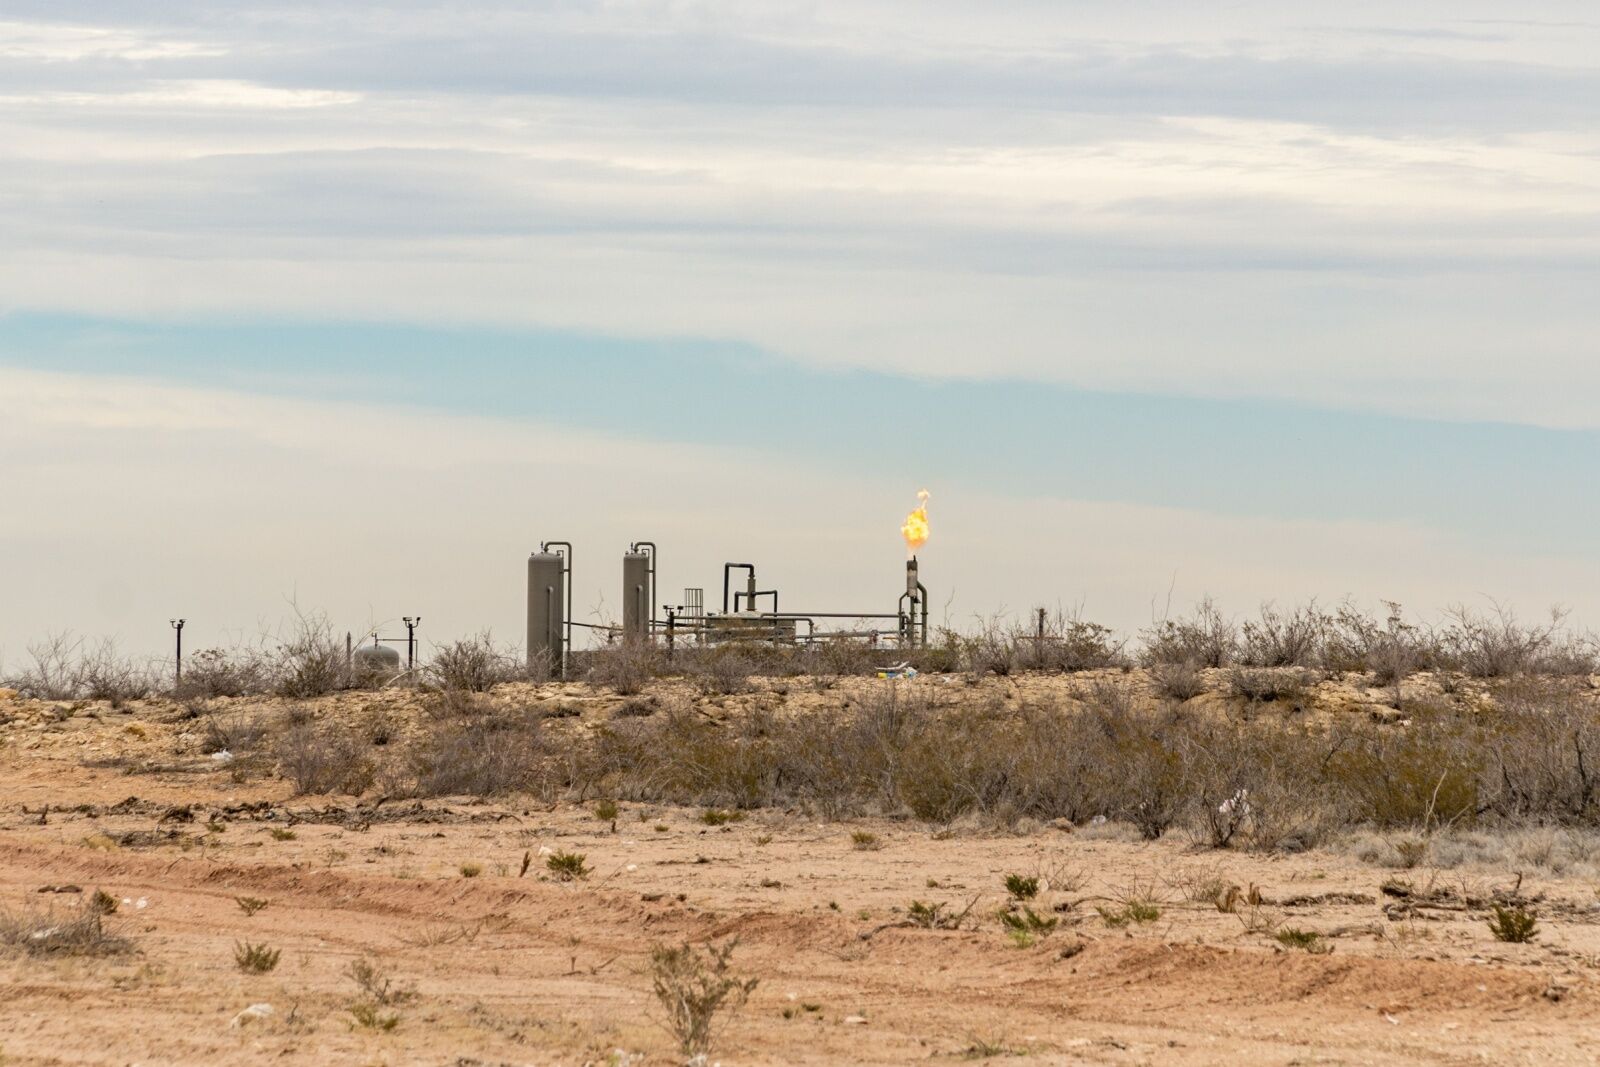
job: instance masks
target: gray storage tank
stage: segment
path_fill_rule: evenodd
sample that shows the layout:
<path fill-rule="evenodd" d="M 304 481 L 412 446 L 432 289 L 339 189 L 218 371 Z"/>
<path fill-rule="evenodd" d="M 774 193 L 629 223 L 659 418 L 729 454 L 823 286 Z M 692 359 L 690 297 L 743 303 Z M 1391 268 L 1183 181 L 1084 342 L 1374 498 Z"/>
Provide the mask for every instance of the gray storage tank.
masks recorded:
<path fill-rule="evenodd" d="M 541 659 L 552 672 L 559 672 L 564 665 L 565 643 L 565 557 L 555 552 L 541 551 L 530 555 L 528 565 L 527 638 L 526 644 L 529 669 L 535 669 Z"/>
<path fill-rule="evenodd" d="M 381 644 L 365 644 L 353 650 L 351 657 L 352 680 L 357 684 L 372 684 L 386 680 L 400 672 L 401 657 L 398 650 Z"/>
<path fill-rule="evenodd" d="M 626 639 L 641 639 L 646 636 L 649 621 L 652 617 L 652 605 L 651 556 L 643 552 L 634 551 L 623 555 L 623 632 Z"/>

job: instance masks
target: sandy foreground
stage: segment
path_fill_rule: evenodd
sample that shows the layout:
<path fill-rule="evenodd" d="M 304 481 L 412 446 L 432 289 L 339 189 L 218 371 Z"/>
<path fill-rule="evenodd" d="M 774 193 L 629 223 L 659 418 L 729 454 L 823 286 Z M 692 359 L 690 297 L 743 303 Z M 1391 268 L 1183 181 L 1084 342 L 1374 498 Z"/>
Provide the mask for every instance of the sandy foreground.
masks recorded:
<path fill-rule="evenodd" d="M 216 1063 L 527 1064 L 680 1063 L 651 992 L 648 959 L 652 944 L 738 938 L 733 970 L 761 980 L 747 1007 L 723 1029 L 711 1059 L 725 1064 L 946 1062 L 1021 1057 L 1040 1063 L 1255 1064 L 1600 1063 L 1600 911 L 1591 881 L 1525 874 L 1519 892 L 1539 899 L 1540 938 L 1529 946 L 1497 943 L 1470 901 L 1516 882 L 1512 870 L 1390 871 L 1330 850 L 1281 857 L 1199 849 L 1183 838 L 1139 843 L 1116 827 L 1031 827 L 1022 833 L 877 820 L 824 823 L 798 812 L 765 811 L 710 827 L 696 810 L 623 803 L 614 827 L 583 806 L 450 800 L 377 804 L 345 798 L 294 798 L 278 778 L 236 782 L 148 708 L 90 710 L 66 718 L 14 701 L 0 751 L 0 909 L 68 913 L 98 887 L 122 903 L 107 924 L 135 942 L 134 954 L 110 958 L 0 957 L 0 1064 Z M 363 958 L 413 992 L 388 1033 L 356 1026 L 349 1010 L 360 993 L 346 972 Z M 1060 918 L 1055 931 L 1017 948 L 995 917 L 1009 872 L 1045 876 L 1036 911 Z M 962 930 L 930 930 L 903 925 L 912 900 L 972 909 Z M 1097 912 L 1133 895 L 1159 901 L 1159 919 L 1115 929 Z M 245 975 L 233 962 L 238 942 L 268 943 L 283 954 L 271 974 Z M 543 867 L 550 851 L 582 852 L 593 872 L 583 881 L 556 882 Z M 1261 901 L 1228 914 L 1192 895 L 1217 880 Z M 1286 927 L 1324 934 L 1326 955 L 1283 948 L 1270 934 Z M 1396 876 L 1412 884 L 1410 898 L 1381 888 Z M 269 902 L 247 916 L 238 897 Z M 261 1003 L 271 1014 L 239 1017 Z"/>

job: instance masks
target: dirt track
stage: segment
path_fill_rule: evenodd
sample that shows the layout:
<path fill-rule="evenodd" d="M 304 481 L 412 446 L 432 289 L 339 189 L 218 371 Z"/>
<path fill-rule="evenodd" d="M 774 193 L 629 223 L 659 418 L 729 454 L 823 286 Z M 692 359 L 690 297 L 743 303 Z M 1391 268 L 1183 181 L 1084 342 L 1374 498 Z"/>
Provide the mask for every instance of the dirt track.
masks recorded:
<path fill-rule="evenodd" d="M 794 813 L 760 812 L 724 826 L 706 826 L 698 812 L 624 804 L 614 830 L 575 804 L 543 809 L 462 801 L 358 809 L 357 802 L 292 799 L 279 779 L 239 784 L 204 768 L 136 775 L 83 764 L 127 732 L 126 717 L 110 716 L 34 748 L 9 745 L 0 757 L 0 907 L 66 911 L 98 887 L 127 902 L 110 921 L 137 944 L 135 955 L 109 959 L 0 957 L 0 1048 L 5 1064 L 301 1063 L 470 1064 L 680 1062 L 659 1023 L 645 967 L 651 944 L 738 937 L 734 969 L 762 983 L 715 1049 L 721 1063 L 893 1063 L 1023 1053 L 1042 1063 L 1600 1063 L 1600 919 L 1594 887 L 1578 879 L 1530 879 L 1521 892 L 1543 895 L 1537 944 L 1497 944 L 1473 908 L 1387 916 L 1380 884 L 1395 873 L 1328 852 L 1276 857 L 1192 849 L 1180 838 L 1144 845 L 1107 831 L 1039 828 L 1018 835 L 890 822 L 821 823 Z M 389 1034 L 355 1028 L 348 1010 L 358 995 L 345 970 L 365 956 L 418 992 Z M 1012 945 L 995 919 L 1005 873 L 1057 872 L 1037 906 L 1062 924 L 1028 948 Z M 912 899 L 964 907 L 976 897 L 966 929 L 930 930 L 901 926 Z M 1397 872 L 1466 897 L 1511 881 L 1509 871 Z M 1185 897 L 1203 880 L 1256 888 L 1264 903 L 1229 914 Z M 1095 910 L 1137 891 L 1159 900 L 1160 918 L 1118 930 Z M 247 939 L 283 949 L 272 974 L 246 976 L 234 966 L 234 944 Z M 594 874 L 561 884 L 543 875 L 542 849 L 584 852 Z M 1327 934 L 1330 955 L 1283 950 L 1269 934 L 1286 926 Z M 270 1003 L 271 1017 L 232 1027 L 241 1008 Z M 234 902 L 240 895 L 271 901 L 251 917 Z M 876 833 L 878 848 L 857 848 L 852 830 Z"/>

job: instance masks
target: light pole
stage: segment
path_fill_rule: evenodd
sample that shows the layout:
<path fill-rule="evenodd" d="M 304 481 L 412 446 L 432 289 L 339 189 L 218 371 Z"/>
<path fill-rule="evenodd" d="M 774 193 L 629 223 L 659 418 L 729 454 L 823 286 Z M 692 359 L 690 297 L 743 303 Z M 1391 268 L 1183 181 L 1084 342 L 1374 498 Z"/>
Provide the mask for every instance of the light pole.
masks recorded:
<path fill-rule="evenodd" d="M 402 617 L 408 631 L 407 648 L 407 671 L 413 669 L 414 665 L 415 640 L 414 635 L 416 627 L 420 625 L 423 618 L 419 617 Z"/>
<path fill-rule="evenodd" d="M 180 618 L 168 620 L 175 632 L 175 688 L 181 688 L 182 672 L 182 632 L 187 620 Z"/>

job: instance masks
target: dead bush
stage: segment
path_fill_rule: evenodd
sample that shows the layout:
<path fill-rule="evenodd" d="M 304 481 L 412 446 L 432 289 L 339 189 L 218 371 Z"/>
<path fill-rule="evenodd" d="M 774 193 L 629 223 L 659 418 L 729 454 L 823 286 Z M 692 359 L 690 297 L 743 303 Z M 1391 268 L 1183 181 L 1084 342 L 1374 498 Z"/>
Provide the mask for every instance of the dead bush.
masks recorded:
<path fill-rule="evenodd" d="M 269 733 L 266 718 L 259 713 L 241 710 L 221 713 L 203 705 L 198 709 L 205 724 L 205 730 L 200 749 L 208 754 L 224 751 L 239 755 L 256 749 Z"/>
<path fill-rule="evenodd" d="M 20 913 L 0 913 L 0 947 L 34 957 L 65 956 L 109 956 L 129 953 L 135 948 L 129 939 L 107 929 L 105 923 L 106 910 L 91 898 L 73 911 L 63 915 L 53 912 L 27 911 Z"/>
<path fill-rule="evenodd" d="M 749 688 L 751 674 L 755 667 L 755 660 L 741 644 L 731 643 L 693 649 L 689 654 L 680 657 L 681 669 L 701 693 L 707 695 L 729 695 L 743 692 Z"/>
<path fill-rule="evenodd" d="M 428 667 L 429 676 L 435 685 L 441 689 L 471 692 L 484 692 L 503 682 L 514 679 L 519 674 L 515 657 L 496 648 L 488 631 L 447 644 L 436 651 Z"/>
<path fill-rule="evenodd" d="M 1027 669 L 1042 670 L 1057 670 L 1069 673 L 1126 666 L 1128 661 L 1124 653 L 1125 641 L 1118 638 L 1109 627 L 1083 619 L 1078 615 L 1057 611 L 1044 617 L 1042 626 L 1037 626 L 1032 634 L 1019 631 L 1011 635 L 1019 651 L 1019 657 Z"/>
<path fill-rule="evenodd" d="M 1212 599 L 1207 597 L 1198 604 L 1193 614 L 1186 618 L 1161 620 L 1142 632 L 1143 658 L 1147 665 L 1162 663 L 1192 663 L 1200 667 L 1218 668 L 1226 666 L 1238 659 L 1239 631 L 1235 623 L 1224 615 Z"/>
<path fill-rule="evenodd" d="M 518 792 L 541 792 L 546 786 L 543 773 L 547 752 L 538 717 L 514 712 L 438 730 L 411 754 L 410 783 L 405 792 L 422 797 L 457 795 L 492 796 Z"/>
<path fill-rule="evenodd" d="M 1508 818 L 1567 821 L 1590 820 L 1600 815 L 1600 718 L 1585 693 L 1573 685 L 1531 680 L 1503 689 L 1498 695 L 1496 713 L 1483 721 L 1485 772 L 1480 804 L 1487 810 Z"/>
<path fill-rule="evenodd" d="M 592 685 L 609 687 L 619 695 L 630 696 L 640 692 L 658 672 L 659 653 L 650 643 L 634 639 L 624 641 L 589 652 L 586 656 L 587 664 L 586 678 Z"/>
<path fill-rule="evenodd" d="M 976 632 L 961 639 L 961 663 L 965 670 L 977 679 L 991 673 L 1002 678 L 1009 676 L 1022 667 L 1019 647 L 1014 635 L 1001 627 L 997 620 L 990 620 Z"/>
<path fill-rule="evenodd" d="M 1566 612 L 1554 608 L 1545 622 L 1537 624 L 1522 624 L 1510 608 L 1494 603 L 1489 612 L 1476 612 L 1464 606 L 1453 607 L 1446 614 L 1448 624 L 1440 635 L 1441 647 L 1449 665 L 1473 677 L 1496 678 L 1535 673 L 1592 673 L 1595 665 L 1592 649 L 1565 632 Z"/>
<path fill-rule="evenodd" d="M 15 689 L 27 696 L 43 700 L 70 700 L 78 697 L 80 686 L 78 658 L 84 641 L 67 630 L 49 634 L 44 639 L 27 645 L 29 663 L 21 672 L 6 679 L 6 687 Z"/>
<path fill-rule="evenodd" d="M 296 794 L 325 794 L 337 791 L 357 796 L 371 786 L 377 769 L 366 742 L 349 731 L 304 723 L 291 727 L 281 738 L 276 749 L 279 773 L 293 783 Z"/>
<path fill-rule="evenodd" d="M 1242 625 L 1240 639 L 1240 662 L 1247 666 L 1266 668 L 1314 666 L 1320 659 L 1323 639 L 1328 627 L 1328 620 L 1314 603 L 1283 613 L 1270 603 L 1262 605 L 1257 619 L 1247 621 Z"/>
<path fill-rule="evenodd" d="M 1307 673 L 1298 668 L 1236 667 L 1229 669 L 1227 677 L 1229 689 L 1233 695 L 1252 703 L 1299 701 L 1304 695 L 1311 678 Z"/>
<path fill-rule="evenodd" d="M 228 650 L 214 648 L 197 651 L 185 658 L 182 681 L 174 693 L 180 699 L 201 699 L 221 697 L 235 697 L 263 693 L 270 688 L 268 670 L 259 652 L 247 649 Z"/>
<path fill-rule="evenodd" d="M 1207 692 L 1207 686 L 1199 668 L 1192 662 L 1177 663 L 1155 663 L 1149 669 L 1149 674 L 1158 694 L 1181 703 Z"/>
<path fill-rule="evenodd" d="M 323 695 L 343 687 L 347 680 L 346 649 L 336 639 L 324 615 L 297 613 L 296 620 L 289 634 L 279 645 L 270 665 L 275 691 L 281 696 L 301 699 Z"/>
<path fill-rule="evenodd" d="M 139 665 L 118 655 L 114 641 L 107 638 L 85 652 L 76 667 L 76 689 L 85 699 L 106 701 L 114 708 L 121 708 L 126 702 L 149 696 L 157 686 L 155 672 L 147 666 Z"/>

